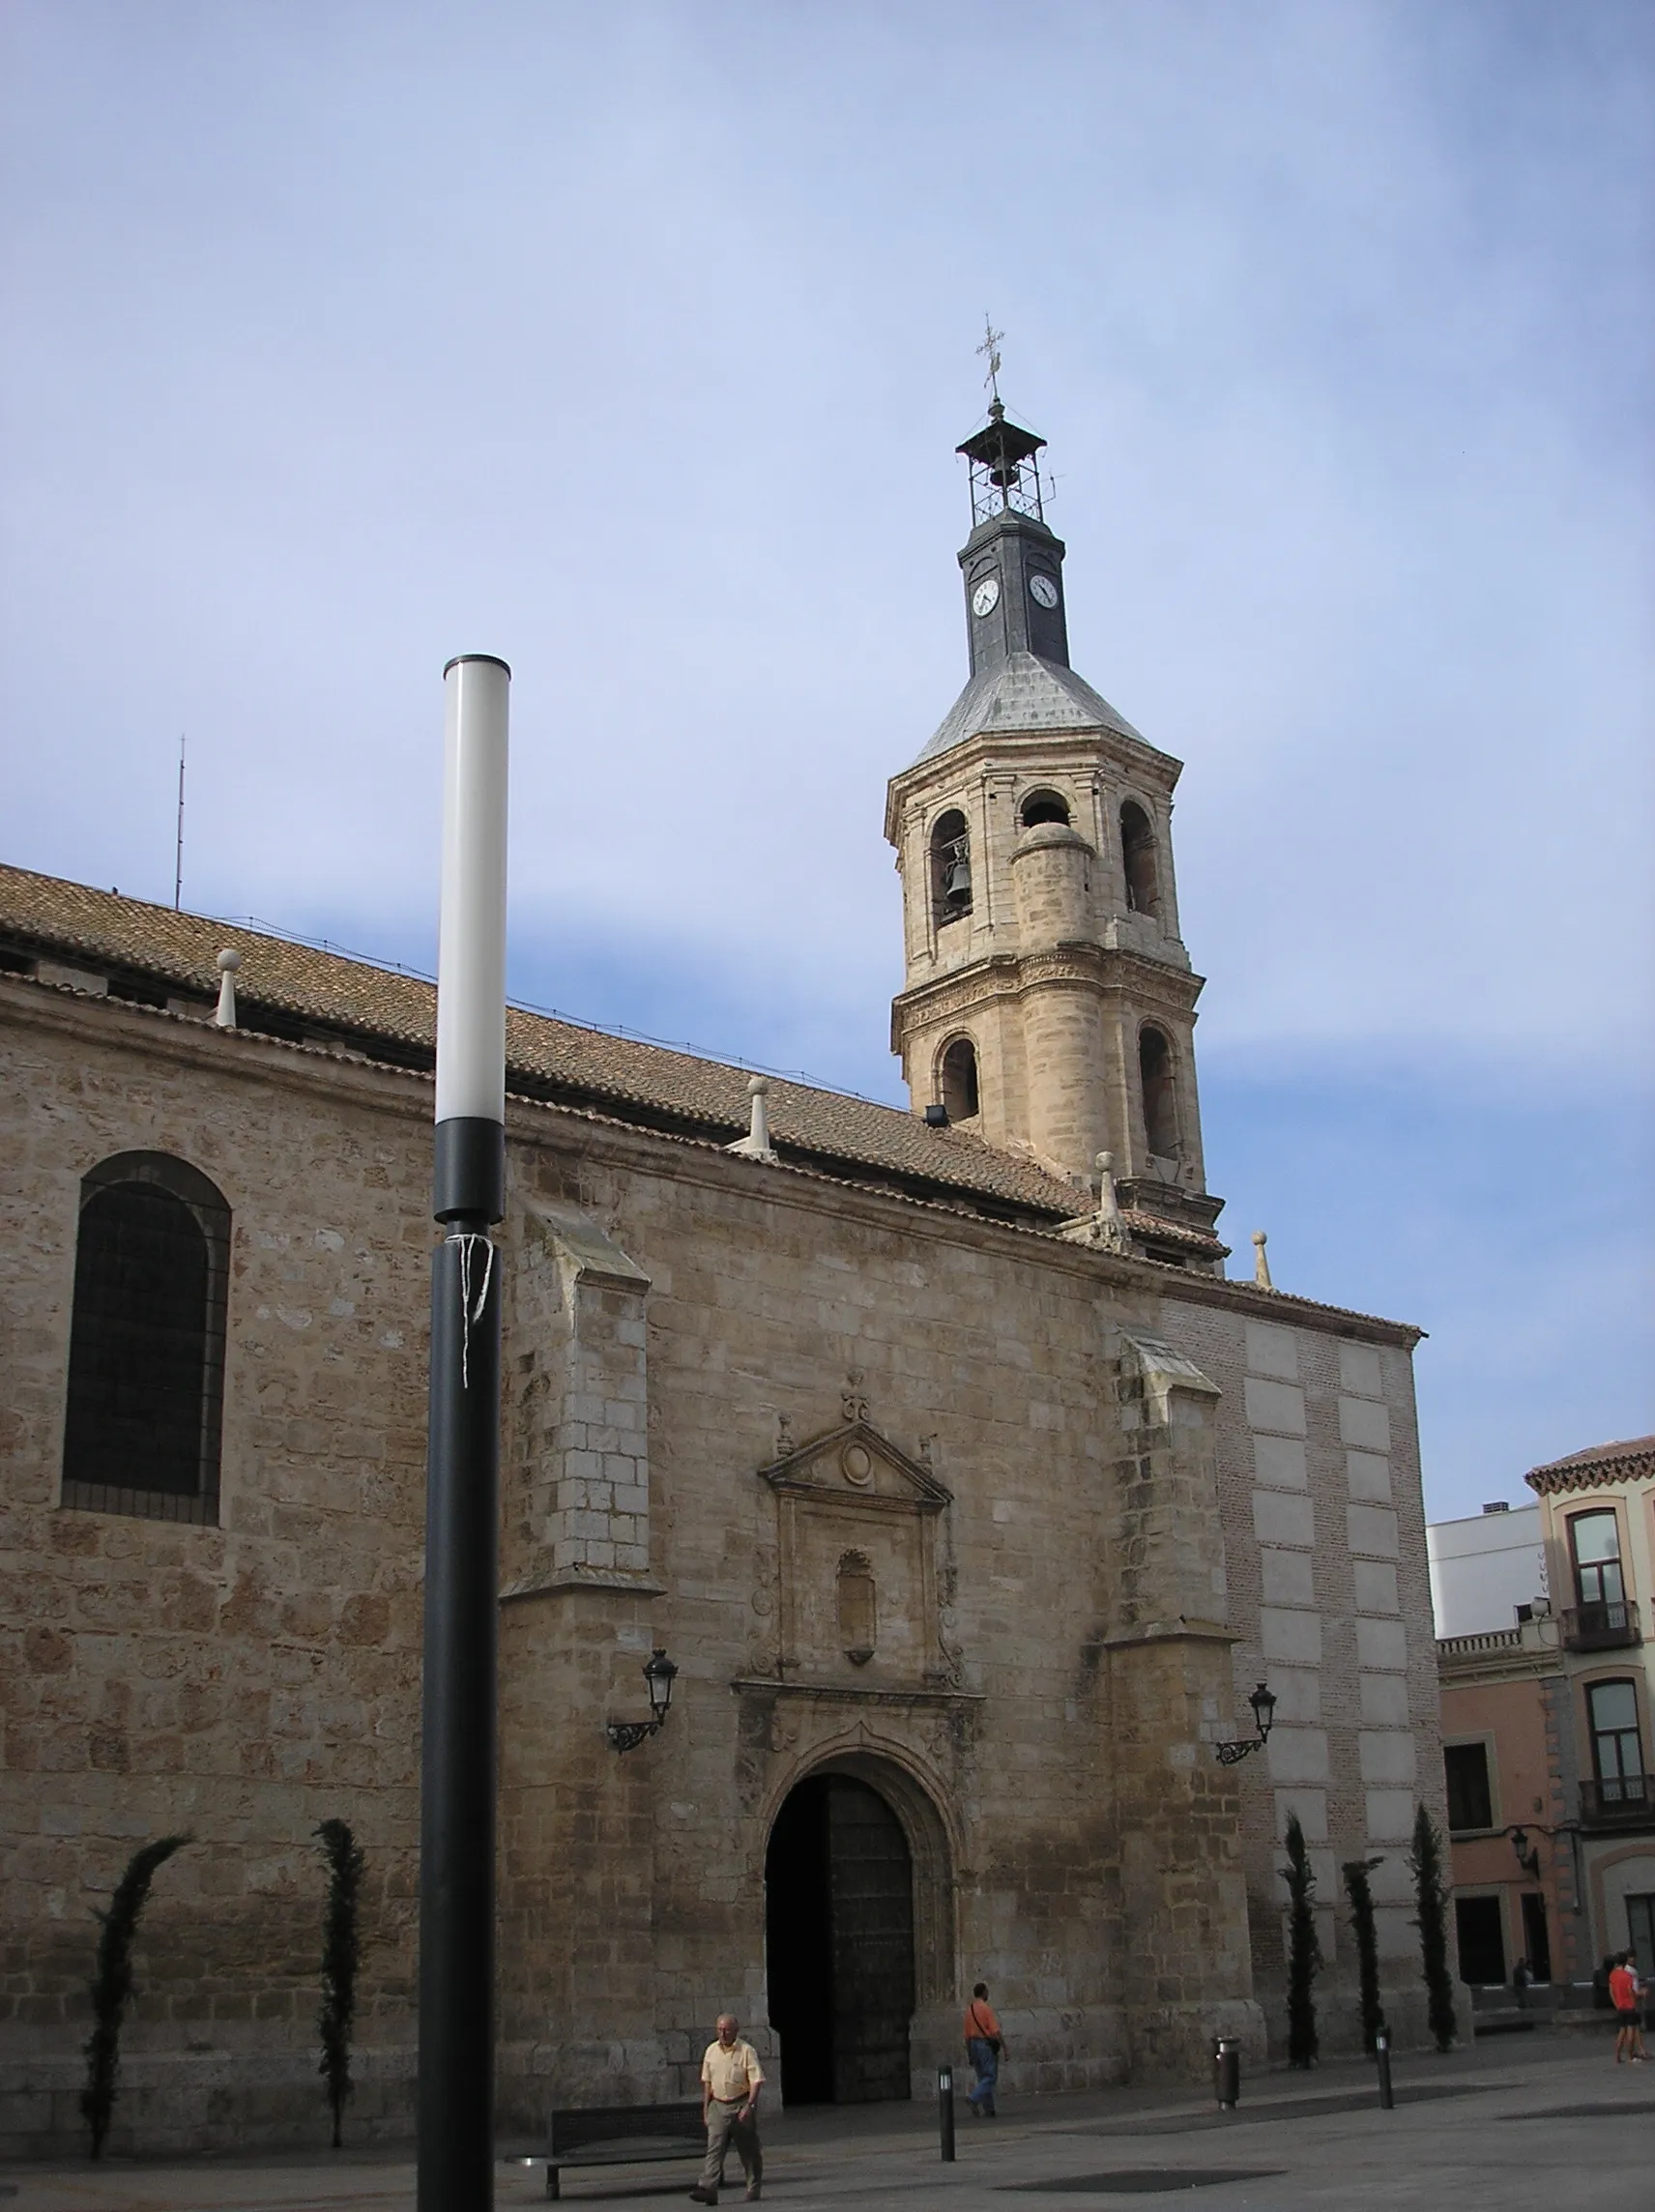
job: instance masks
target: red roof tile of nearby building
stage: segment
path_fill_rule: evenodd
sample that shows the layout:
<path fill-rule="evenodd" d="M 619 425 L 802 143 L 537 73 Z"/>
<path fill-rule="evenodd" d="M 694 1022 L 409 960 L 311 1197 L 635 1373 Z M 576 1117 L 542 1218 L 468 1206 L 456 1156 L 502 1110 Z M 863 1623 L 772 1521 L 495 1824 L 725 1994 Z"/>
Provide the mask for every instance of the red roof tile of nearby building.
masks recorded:
<path fill-rule="evenodd" d="M 1655 1477 L 1655 1435 L 1589 1447 L 1529 1471 L 1524 1479 L 1538 1493 L 1543 1494 L 1606 1485 L 1633 1479 Z"/>

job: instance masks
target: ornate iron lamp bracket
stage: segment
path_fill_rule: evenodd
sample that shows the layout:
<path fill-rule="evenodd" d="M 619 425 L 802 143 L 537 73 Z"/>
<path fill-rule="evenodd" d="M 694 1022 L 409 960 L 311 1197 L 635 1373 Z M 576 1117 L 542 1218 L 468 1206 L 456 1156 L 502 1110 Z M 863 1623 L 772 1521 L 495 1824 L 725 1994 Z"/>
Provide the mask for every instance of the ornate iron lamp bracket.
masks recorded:
<path fill-rule="evenodd" d="M 678 1668 L 662 1647 L 656 1647 L 643 1667 L 652 1713 L 651 1720 L 636 1722 L 610 1722 L 606 1724 L 607 1740 L 616 1753 L 624 1753 L 636 1748 L 661 1729 L 668 1715 Z"/>
<path fill-rule="evenodd" d="M 1221 1741 L 1214 1745 L 1215 1756 L 1220 1764 L 1227 1767 L 1236 1764 L 1268 1739 L 1277 1699 L 1261 1680 L 1248 1700 L 1254 1713 L 1257 1732 L 1253 1738 Z"/>

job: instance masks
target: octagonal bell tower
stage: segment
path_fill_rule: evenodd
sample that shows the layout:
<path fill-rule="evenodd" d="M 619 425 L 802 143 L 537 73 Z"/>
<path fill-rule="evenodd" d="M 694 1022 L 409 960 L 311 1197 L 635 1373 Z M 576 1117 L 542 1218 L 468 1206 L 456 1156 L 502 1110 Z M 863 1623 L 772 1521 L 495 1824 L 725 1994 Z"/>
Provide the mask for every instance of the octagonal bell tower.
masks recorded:
<path fill-rule="evenodd" d="M 903 880 L 906 985 L 892 1005 L 892 1037 L 916 1113 L 937 1108 L 991 1144 L 1023 1151 L 1082 1189 L 1096 1189 L 1096 1154 L 1110 1152 L 1128 1213 L 1165 1225 L 1166 1237 L 1138 1237 L 1142 1248 L 1198 1264 L 1192 1234 L 1208 1252 L 1220 1202 L 1205 1192 L 1193 1038 L 1201 984 L 1179 936 L 1171 834 L 1173 793 L 1182 765 L 1152 746 L 1069 666 L 1062 544 L 1044 519 L 1039 437 L 1010 421 L 997 396 L 985 424 L 957 449 L 969 463 L 973 527 L 960 554 L 971 678 L 918 759 L 889 782 L 886 828 Z"/>

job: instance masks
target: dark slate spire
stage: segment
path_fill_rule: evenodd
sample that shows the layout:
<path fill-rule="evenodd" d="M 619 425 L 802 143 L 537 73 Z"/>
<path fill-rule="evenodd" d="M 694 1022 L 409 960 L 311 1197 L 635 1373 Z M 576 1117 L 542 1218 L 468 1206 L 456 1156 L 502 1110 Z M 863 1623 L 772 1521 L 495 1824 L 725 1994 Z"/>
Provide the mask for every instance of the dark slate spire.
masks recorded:
<path fill-rule="evenodd" d="M 959 556 L 965 585 L 971 671 L 975 677 L 1024 652 L 1067 668 L 1068 652 L 1061 571 L 1065 547 L 1044 522 L 1038 455 L 1046 441 L 1007 420 L 1002 402 L 993 399 L 987 424 L 956 449 L 969 461 L 974 529 Z"/>
<path fill-rule="evenodd" d="M 1045 523 L 1038 456 L 1046 441 L 1008 420 L 997 393 L 986 424 L 956 448 L 969 461 L 973 529 L 959 557 L 965 586 L 971 676 L 961 695 L 919 757 L 930 758 L 983 731 L 1110 730 L 1137 740 L 1139 733 L 1070 668 L 1062 571 L 1065 547 Z"/>

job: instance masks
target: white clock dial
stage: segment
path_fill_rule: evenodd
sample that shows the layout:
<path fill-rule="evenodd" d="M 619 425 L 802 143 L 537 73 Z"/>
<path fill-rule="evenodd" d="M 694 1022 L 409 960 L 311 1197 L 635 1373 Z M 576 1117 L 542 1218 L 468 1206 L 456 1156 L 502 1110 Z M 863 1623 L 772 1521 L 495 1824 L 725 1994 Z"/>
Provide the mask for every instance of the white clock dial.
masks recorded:
<path fill-rule="evenodd" d="M 1043 608 L 1052 609 L 1057 607 L 1060 597 L 1059 588 L 1055 580 L 1045 573 L 1036 571 L 1031 575 L 1029 585 L 1031 595 Z"/>
<path fill-rule="evenodd" d="M 977 585 L 973 595 L 972 603 L 973 613 L 979 618 L 988 615 L 998 603 L 1001 588 L 998 576 L 989 575 Z"/>

